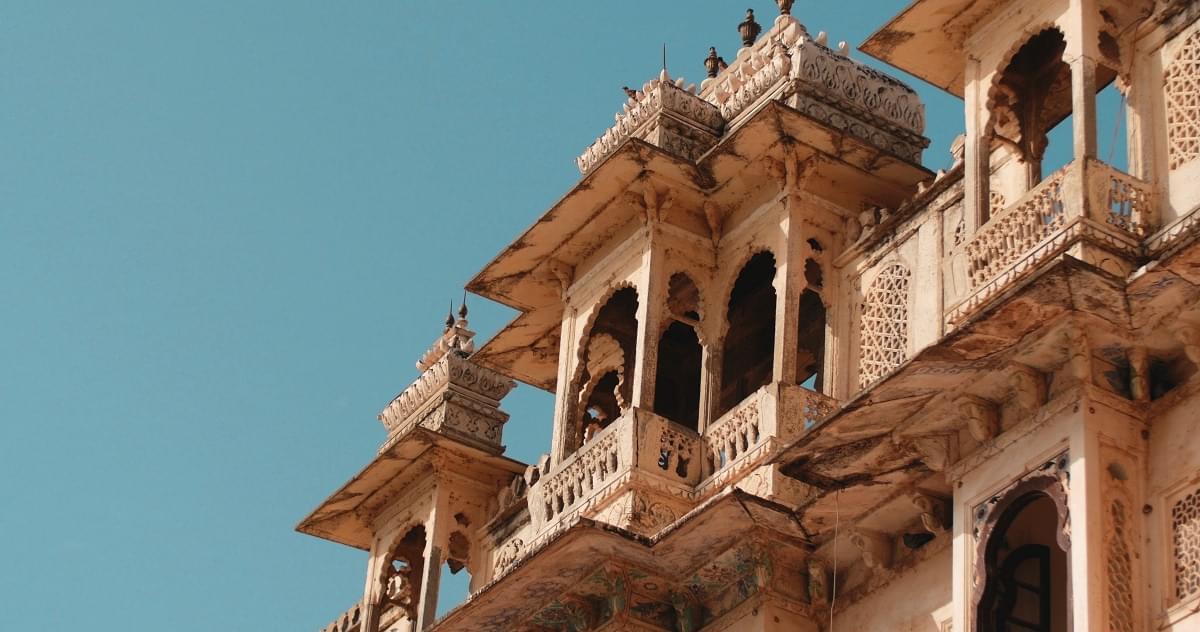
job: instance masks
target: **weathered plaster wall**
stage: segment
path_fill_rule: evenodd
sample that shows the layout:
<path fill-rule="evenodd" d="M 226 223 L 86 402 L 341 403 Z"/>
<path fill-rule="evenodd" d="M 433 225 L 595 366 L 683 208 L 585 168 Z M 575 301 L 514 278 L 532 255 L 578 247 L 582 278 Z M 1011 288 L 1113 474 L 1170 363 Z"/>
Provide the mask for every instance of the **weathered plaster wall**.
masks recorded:
<path fill-rule="evenodd" d="M 835 615 L 833 629 L 860 632 L 942 632 L 947 630 L 951 617 L 951 576 L 952 554 L 949 547 L 935 556 L 919 564 L 881 590 L 877 591 Z"/>
<path fill-rule="evenodd" d="M 1152 513 L 1146 514 L 1147 551 L 1150 585 L 1148 605 L 1156 624 L 1165 629 L 1180 631 L 1200 630 L 1200 600 L 1194 596 L 1181 602 L 1174 595 L 1174 557 L 1172 532 L 1172 507 L 1182 496 L 1200 488 L 1200 441 L 1196 437 L 1197 410 L 1200 405 L 1200 390 L 1193 387 L 1190 394 L 1168 395 L 1155 406 L 1150 428 L 1146 498 Z"/>

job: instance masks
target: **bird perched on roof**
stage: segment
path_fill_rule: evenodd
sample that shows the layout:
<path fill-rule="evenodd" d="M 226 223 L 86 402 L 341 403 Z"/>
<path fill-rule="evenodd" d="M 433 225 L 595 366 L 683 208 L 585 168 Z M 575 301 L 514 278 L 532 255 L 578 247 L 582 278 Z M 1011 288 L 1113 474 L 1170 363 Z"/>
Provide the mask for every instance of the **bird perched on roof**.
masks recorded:
<path fill-rule="evenodd" d="M 637 92 L 627 86 L 622 86 L 622 89 L 629 98 L 636 98 Z"/>

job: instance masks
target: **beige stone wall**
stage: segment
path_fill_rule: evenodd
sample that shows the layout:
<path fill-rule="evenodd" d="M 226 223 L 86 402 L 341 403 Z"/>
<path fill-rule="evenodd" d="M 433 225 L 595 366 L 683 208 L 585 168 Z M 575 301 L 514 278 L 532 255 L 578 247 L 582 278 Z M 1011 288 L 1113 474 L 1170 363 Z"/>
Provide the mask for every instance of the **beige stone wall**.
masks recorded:
<path fill-rule="evenodd" d="M 1149 608 L 1156 626 L 1177 631 L 1200 629 L 1200 590 L 1181 600 L 1177 593 L 1176 561 L 1185 568 L 1195 568 L 1200 559 L 1200 512 L 1189 509 L 1195 504 L 1186 499 L 1200 493 L 1200 442 L 1197 438 L 1197 411 L 1200 407 L 1200 394 L 1194 386 L 1186 396 L 1169 395 L 1156 403 L 1148 444 L 1146 500 L 1151 512 L 1146 514 L 1147 552 L 1149 583 Z M 1177 540 L 1185 552 L 1182 560 L 1177 560 Z M 1196 586 L 1195 581 L 1181 580 L 1187 586 Z"/>
<path fill-rule="evenodd" d="M 861 632 L 943 632 L 948 630 L 952 617 L 952 597 L 951 582 L 952 556 L 950 548 L 946 549 L 904 573 L 880 590 L 876 591 L 834 615 L 834 629 Z"/>

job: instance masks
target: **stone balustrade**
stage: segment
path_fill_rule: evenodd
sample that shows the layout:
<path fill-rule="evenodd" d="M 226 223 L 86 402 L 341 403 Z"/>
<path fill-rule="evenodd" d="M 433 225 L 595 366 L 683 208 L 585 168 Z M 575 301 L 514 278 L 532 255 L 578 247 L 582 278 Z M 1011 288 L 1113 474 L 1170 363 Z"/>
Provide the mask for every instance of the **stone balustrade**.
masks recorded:
<path fill-rule="evenodd" d="M 356 603 L 331 623 L 321 630 L 324 632 L 360 632 L 362 627 L 363 603 Z"/>
<path fill-rule="evenodd" d="M 1100 161 L 1089 161 L 1087 174 L 1089 178 L 1089 196 L 1092 202 L 1092 209 L 1098 215 L 1092 218 L 1131 235 L 1143 238 L 1150 233 L 1150 227 L 1156 224 L 1153 189 L 1151 184 L 1120 171 Z"/>
<path fill-rule="evenodd" d="M 836 401 L 824 395 L 799 386 L 780 384 L 769 384 L 759 389 L 711 424 L 704 434 L 705 458 L 705 475 L 709 477 L 717 475 L 728 476 L 758 463 L 776 445 L 796 438 L 831 414 L 836 409 Z"/>
<path fill-rule="evenodd" d="M 629 481 L 633 473 L 658 476 L 680 485 L 694 485 L 700 479 L 700 437 L 694 432 L 645 410 L 631 409 L 597 434 L 532 487 L 529 492 L 530 512 L 538 532 L 547 530 L 565 518 L 588 511 L 621 490 L 623 483 Z"/>
<path fill-rule="evenodd" d="M 958 322 L 990 298 L 1010 287 L 1038 265 L 1064 252 L 1082 241 L 1094 242 L 1114 251 L 1136 253 L 1141 247 L 1141 241 L 1155 225 L 1156 210 L 1153 186 L 1095 159 L 1075 160 L 1049 176 L 1015 202 L 997 213 L 951 256 L 950 270 L 960 281 L 963 297 L 949 315 L 949 322 Z M 1073 255 L 1086 259 L 1082 252 Z"/>

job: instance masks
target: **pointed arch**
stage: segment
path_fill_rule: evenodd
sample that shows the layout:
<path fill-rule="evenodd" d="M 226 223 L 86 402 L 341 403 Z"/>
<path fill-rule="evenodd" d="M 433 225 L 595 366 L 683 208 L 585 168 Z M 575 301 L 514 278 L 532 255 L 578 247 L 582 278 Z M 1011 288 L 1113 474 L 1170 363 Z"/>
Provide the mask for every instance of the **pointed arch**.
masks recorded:
<path fill-rule="evenodd" d="M 677 272 L 669 278 L 666 302 L 666 313 L 658 340 L 653 409 L 655 413 L 693 430 L 699 429 L 703 349 L 700 329 L 702 314 L 700 291 L 692 278 L 686 272 Z"/>
<path fill-rule="evenodd" d="M 767 249 L 754 254 L 742 267 L 729 293 L 721 355 L 721 386 L 717 412 L 718 417 L 756 390 L 771 381 L 773 373 L 776 302 L 777 295 L 774 283 L 777 269 L 775 255 Z"/>
<path fill-rule="evenodd" d="M 567 421 L 566 454 L 571 453 L 602 428 L 613 422 L 629 405 L 631 400 L 638 327 L 637 314 L 639 297 L 636 288 L 627 283 L 615 286 L 606 293 L 590 316 L 579 343 L 575 375 L 568 396 L 571 405 Z"/>

